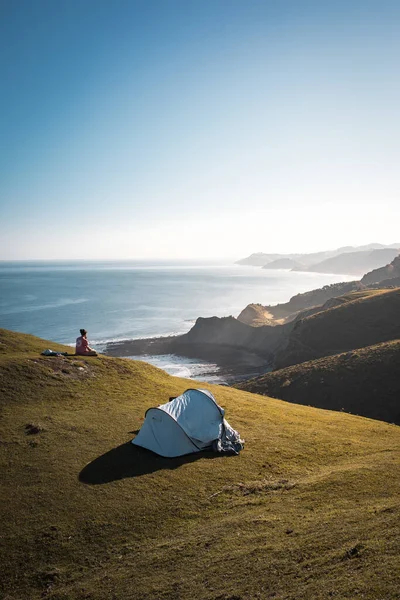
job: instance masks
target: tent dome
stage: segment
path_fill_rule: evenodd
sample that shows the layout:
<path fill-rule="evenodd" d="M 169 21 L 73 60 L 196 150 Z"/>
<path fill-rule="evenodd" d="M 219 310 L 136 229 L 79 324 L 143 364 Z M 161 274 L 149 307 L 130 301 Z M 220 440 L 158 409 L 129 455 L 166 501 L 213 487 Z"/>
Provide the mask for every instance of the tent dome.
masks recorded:
<path fill-rule="evenodd" d="M 167 403 L 147 410 L 145 416 L 145 420 L 137 436 L 132 440 L 133 444 L 143 447 L 165 457 L 174 457 L 212 449 L 218 452 L 231 452 L 238 453 L 243 447 L 244 442 L 236 431 L 231 428 L 224 417 L 224 411 L 217 403 L 212 393 L 207 390 L 199 389 L 188 389 L 181 395 Z"/>

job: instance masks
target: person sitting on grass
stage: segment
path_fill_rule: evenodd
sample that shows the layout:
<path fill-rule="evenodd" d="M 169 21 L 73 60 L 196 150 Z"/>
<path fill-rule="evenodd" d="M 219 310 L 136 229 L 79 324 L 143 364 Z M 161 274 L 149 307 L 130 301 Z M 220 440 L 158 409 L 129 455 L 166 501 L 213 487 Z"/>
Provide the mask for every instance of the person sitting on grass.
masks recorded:
<path fill-rule="evenodd" d="M 76 339 L 76 355 L 93 356 L 97 356 L 97 352 L 90 348 L 87 338 L 87 331 L 84 329 L 80 329 L 81 336 Z"/>

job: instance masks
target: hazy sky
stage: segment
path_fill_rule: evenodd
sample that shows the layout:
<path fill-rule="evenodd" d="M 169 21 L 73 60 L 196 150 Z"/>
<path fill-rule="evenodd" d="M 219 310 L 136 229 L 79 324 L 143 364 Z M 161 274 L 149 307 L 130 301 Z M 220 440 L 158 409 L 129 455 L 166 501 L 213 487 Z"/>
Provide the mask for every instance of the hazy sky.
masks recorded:
<path fill-rule="evenodd" d="M 400 1 L 377 0 L 0 0 L 0 259 L 243 256 L 253 252 L 313 251 L 351 244 L 400 242 Z"/>

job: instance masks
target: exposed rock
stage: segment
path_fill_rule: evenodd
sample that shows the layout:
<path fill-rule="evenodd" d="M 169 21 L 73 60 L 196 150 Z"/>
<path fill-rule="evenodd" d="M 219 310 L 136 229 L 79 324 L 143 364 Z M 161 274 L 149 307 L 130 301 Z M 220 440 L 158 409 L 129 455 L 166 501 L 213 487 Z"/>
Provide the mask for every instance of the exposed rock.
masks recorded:
<path fill-rule="evenodd" d="M 135 340 L 108 344 L 105 353 L 114 356 L 157 355 L 173 353 L 177 355 L 213 361 L 223 368 L 230 381 L 236 381 L 263 373 L 271 369 L 273 359 L 280 346 L 284 343 L 294 324 L 253 327 L 241 322 L 233 317 L 220 318 L 216 317 L 209 318 L 198 318 L 194 326 L 187 334 L 176 336 Z"/>
<path fill-rule="evenodd" d="M 233 317 L 217 318 L 219 317 L 212 317 L 210 318 L 198 318 L 193 328 L 186 334 L 176 339 L 177 344 L 210 344 L 225 345 L 236 348 L 243 348 L 271 359 L 273 354 L 277 350 L 289 327 L 280 325 L 253 327 L 239 321 Z"/>

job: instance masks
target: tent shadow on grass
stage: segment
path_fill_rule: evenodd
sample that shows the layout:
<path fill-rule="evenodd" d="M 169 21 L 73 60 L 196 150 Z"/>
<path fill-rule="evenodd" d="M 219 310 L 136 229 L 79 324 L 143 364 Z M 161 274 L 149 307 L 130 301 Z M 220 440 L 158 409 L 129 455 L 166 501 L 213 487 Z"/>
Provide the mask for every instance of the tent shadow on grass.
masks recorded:
<path fill-rule="evenodd" d="M 130 477 L 137 477 L 165 469 L 174 469 L 178 468 L 184 464 L 190 463 L 201 459 L 211 459 L 223 456 L 218 453 L 204 451 L 174 458 L 164 458 L 152 452 L 134 445 L 130 442 L 126 442 L 100 456 L 85 466 L 79 474 L 79 481 L 86 484 L 98 485 Z"/>

